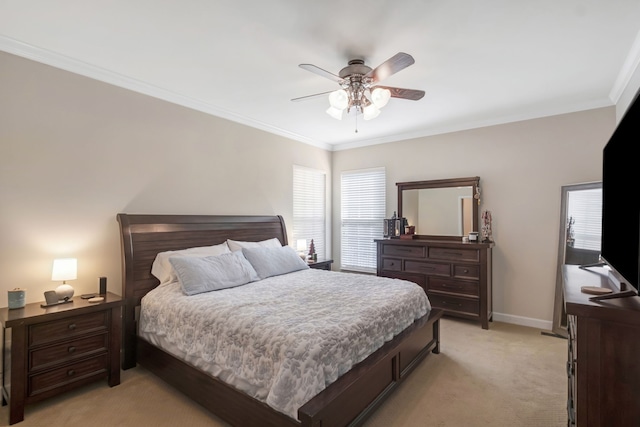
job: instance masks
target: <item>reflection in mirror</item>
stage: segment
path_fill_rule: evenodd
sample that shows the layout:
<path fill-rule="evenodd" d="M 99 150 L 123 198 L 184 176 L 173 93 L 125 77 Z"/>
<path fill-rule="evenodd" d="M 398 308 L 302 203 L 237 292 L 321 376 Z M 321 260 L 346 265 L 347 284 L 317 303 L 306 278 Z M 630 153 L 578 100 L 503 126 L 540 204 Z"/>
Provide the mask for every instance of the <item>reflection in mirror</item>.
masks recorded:
<path fill-rule="evenodd" d="M 407 219 L 408 224 L 416 227 L 415 234 L 424 237 L 451 239 L 458 239 L 472 231 L 479 231 L 478 222 L 478 208 L 480 200 L 479 177 L 471 177 L 467 178 L 460 178 L 396 183 L 398 190 L 398 215 Z"/>
<path fill-rule="evenodd" d="M 581 265 L 597 263 L 600 255 L 602 208 L 602 182 L 594 182 L 593 183 L 579 184 L 563 186 L 561 193 L 561 204 L 560 225 L 556 282 L 556 289 L 554 305 L 554 316 L 552 326 L 552 332 L 556 335 L 567 338 L 567 331 L 566 314 L 564 305 L 562 275 L 562 266 L 566 264 Z"/>
<path fill-rule="evenodd" d="M 473 198 L 472 187 L 453 187 L 407 190 L 403 191 L 403 204 L 402 211 L 409 224 L 415 225 L 417 234 L 426 235 L 444 235 L 461 236 L 466 235 L 473 230 Z"/>

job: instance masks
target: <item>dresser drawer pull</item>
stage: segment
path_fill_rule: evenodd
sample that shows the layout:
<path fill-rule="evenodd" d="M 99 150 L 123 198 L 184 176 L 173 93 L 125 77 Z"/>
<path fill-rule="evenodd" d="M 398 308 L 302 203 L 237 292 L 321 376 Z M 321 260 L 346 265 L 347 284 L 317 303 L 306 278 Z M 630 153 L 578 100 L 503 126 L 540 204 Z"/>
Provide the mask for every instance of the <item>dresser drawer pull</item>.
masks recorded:
<path fill-rule="evenodd" d="M 71 346 L 68 348 L 68 352 L 70 353 L 74 353 L 76 351 L 76 347 L 75 346 Z"/>
<path fill-rule="evenodd" d="M 462 270 L 463 273 L 468 273 L 469 271 L 469 270 L 465 268 L 465 269 Z"/>
<path fill-rule="evenodd" d="M 395 248 L 395 250 L 403 252 L 410 252 L 413 250 L 410 248 L 405 248 L 401 247 L 399 248 Z"/>
<path fill-rule="evenodd" d="M 75 375 L 75 370 L 71 369 L 67 371 L 67 375 L 70 376 L 71 376 Z"/>
<path fill-rule="evenodd" d="M 76 324 L 74 323 L 70 324 L 68 326 L 69 331 L 70 330 L 75 330 L 76 328 Z"/>
<path fill-rule="evenodd" d="M 462 307 L 462 304 L 458 303 L 455 303 L 447 301 L 443 301 L 441 302 L 445 305 L 451 305 L 453 306 Z"/>

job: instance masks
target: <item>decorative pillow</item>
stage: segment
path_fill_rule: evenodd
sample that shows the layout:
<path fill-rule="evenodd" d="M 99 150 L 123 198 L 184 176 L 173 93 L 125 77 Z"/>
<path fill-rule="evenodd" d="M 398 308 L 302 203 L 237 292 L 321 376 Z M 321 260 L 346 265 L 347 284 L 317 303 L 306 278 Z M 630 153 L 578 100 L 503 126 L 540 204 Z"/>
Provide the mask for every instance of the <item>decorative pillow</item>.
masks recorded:
<path fill-rule="evenodd" d="M 183 291 L 187 295 L 191 295 L 239 286 L 259 279 L 254 269 L 241 252 L 231 252 L 216 256 L 209 256 L 201 258 L 180 256 L 176 257 L 170 257 L 169 260 L 175 271 Z"/>
<path fill-rule="evenodd" d="M 217 245 L 202 247 L 197 247 L 174 251 L 169 251 L 158 253 L 152 265 L 151 273 L 159 280 L 161 285 L 176 281 L 177 277 L 175 272 L 169 261 L 170 257 L 182 256 L 195 257 L 203 257 L 219 255 L 230 252 L 229 248 L 225 242 Z"/>
<path fill-rule="evenodd" d="M 262 247 L 254 248 L 243 248 L 242 252 L 246 258 L 251 264 L 261 279 L 309 268 L 306 262 L 302 260 L 300 256 L 296 253 L 294 249 L 288 246 L 281 246 L 277 248 Z"/>
<path fill-rule="evenodd" d="M 228 239 L 226 242 L 228 246 L 231 251 L 238 251 L 244 248 L 253 248 L 264 247 L 277 248 L 282 247 L 281 242 L 277 238 L 269 239 L 257 242 L 241 241 L 237 241 Z"/>

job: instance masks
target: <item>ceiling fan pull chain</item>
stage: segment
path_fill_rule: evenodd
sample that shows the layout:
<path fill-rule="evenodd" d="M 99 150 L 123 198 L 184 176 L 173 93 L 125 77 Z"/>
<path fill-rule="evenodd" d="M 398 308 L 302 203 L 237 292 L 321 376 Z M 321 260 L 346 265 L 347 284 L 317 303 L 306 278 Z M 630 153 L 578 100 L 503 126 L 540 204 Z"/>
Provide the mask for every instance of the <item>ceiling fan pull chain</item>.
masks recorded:
<path fill-rule="evenodd" d="M 358 123 L 357 121 L 358 115 L 356 111 L 355 118 L 355 133 L 358 133 Z"/>

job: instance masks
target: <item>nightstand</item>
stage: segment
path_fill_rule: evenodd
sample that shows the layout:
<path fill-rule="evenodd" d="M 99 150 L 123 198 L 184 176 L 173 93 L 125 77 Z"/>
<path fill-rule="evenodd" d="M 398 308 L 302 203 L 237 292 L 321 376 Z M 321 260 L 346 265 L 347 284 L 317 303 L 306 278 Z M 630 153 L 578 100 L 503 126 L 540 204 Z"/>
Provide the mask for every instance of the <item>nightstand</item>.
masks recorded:
<path fill-rule="evenodd" d="M 16 309 L 0 308 L 0 320 L 3 330 L 3 379 L 2 383 L 3 405 L 9 404 L 9 425 L 23 420 L 25 405 L 45 399 L 98 380 L 106 378 L 110 387 L 120 384 L 121 308 L 123 302 L 120 296 L 107 292 L 104 302 L 92 303 L 78 297 L 73 298 L 73 302 L 45 308 L 38 303 L 27 304 L 24 308 Z"/>
<path fill-rule="evenodd" d="M 315 269 L 331 270 L 331 266 L 333 262 L 333 260 L 322 260 L 324 261 L 319 261 L 311 263 L 307 263 L 309 267 Z"/>

